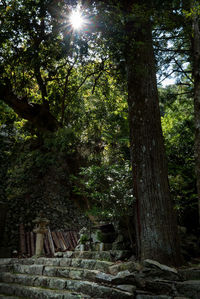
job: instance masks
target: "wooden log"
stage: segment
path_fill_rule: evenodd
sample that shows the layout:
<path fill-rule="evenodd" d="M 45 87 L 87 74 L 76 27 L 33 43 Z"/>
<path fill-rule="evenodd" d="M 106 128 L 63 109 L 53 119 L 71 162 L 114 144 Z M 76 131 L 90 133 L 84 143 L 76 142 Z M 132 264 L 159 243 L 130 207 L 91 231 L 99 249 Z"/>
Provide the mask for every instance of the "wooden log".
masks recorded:
<path fill-rule="evenodd" d="M 50 234 L 52 234 L 52 236 L 56 249 L 56 251 L 59 251 L 61 248 L 59 241 L 55 232 L 54 231 Z"/>
<path fill-rule="evenodd" d="M 20 239 L 20 248 L 21 254 L 26 254 L 26 247 L 25 236 L 24 225 L 21 223 L 19 227 Z"/>
<path fill-rule="evenodd" d="M 44 237 L 44 250 L 48 257 L 49 255 L 50 257 L 51 253 L 50 246 L 48 240 L 48 233 L 46 233 Z"/>
<path fill-rule="evenodd" d="M 77 244 L 76 241 L 75 237 L 74 236 L 74 232 L 72 231 L 70 231 L 71 238 L 73 245 L 73 250 L 75 248 Z"/>
<path fill-rule="evenodd" d="M 35 246 L 34 237 L 34 233 L 32 232 L 30 232 L 30 237 L 31 251 L 31 255 L 32 257 L 35 253 Z"/>
<path fill-rule="evenodd" d="M 54 242 L 53 241 L 50 229 L 49 228 L 48 226 L 48 230 L 47 234 L 50 248 L 51 253 L 54 257 L 55 251 Z"/>
<path fill-rule="evenodd" d="M 58 231 L 54 231 L 55 236 L 56 234 L 58 245 L 59 243 L 59 247 L 61 251 L 63 250 L 63 246 L 62 242 L 60 238 L 59 232 Z"/>
<path fill-rule="evenodd" d="M 68 234 L 68 232 L 65 232 L 64 234 L 66 242 L 67 240 L 68 248 L 66 249 L 71 250 L 72 244 Z"/>
<path fill-rule="evenodd" d="M 67 250 L 70 250 L 70 244 L 68 240 L 67 233 L 66 232 L 62 232 L 63 238 L 64 238 Z"/>
<path fill-rule="evenodd" d="M 69 249 L 69 250 L 73 250 L 74 247 L 73 242 L 71 238 L 71 235 L 69 230 L 66 234 L 66 236 L 70 246 Z"/>
<path fill-rule="evenodd" d="M 60 235 L 64 244 L 66 249 L 65 249 L 66 251 L 68 246 L 67 242 L 66 242 L 62 231 L 60 231 Z"/>
<path fill-rule="evenodd" d="M 62 251 L 66 251 L 66 247 L 62 237 L 62 235 L 60 231 L 58 231 L 56 232 L 59 239 L 59 240 L 61 247 Z"/>
<path fill-rule="evenodd" d="M 74 236 L 74 232 L 72 231 L 71 230 L 70 234 L 73 245 L 73 250 L 77 245 L 77 244 L 76 240 Z"/>
<path fill-rule="evenodd" d="M 73 233 L 76 244 L 78 243 L 79 235 L 77 231 L 73 231 Z"/>

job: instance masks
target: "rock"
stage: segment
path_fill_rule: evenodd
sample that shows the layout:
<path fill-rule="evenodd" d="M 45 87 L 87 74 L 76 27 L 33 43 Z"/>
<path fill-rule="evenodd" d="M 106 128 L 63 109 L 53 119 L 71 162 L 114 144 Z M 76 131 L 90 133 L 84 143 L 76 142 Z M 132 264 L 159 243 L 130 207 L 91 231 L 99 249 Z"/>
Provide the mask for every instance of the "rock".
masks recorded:
<path fill-rule="evenodd" d="M 101 261 L 97 260 L 94 267 L 94 265 L 93 265 L 89 268 L 85 267 L 88 269 L 90 269 L 99 270 L 107 273 L 108 272 L 108 268 L 113 264 L 111 262 Z"/>
<path fill-rule="evenodd" d="M 62 258 L 60 262 L 60 266 L 63 267 L 70 267 L 72 264 L 72 259 L 70 258 Z"/>
<path fill-rule="evenodd" d="M 148 259 L 143 261 L 143 265 L 146 266 L 142 269 L 142 273 L 143 277 L 150 278 L 154 278 L 172 280 L 180 280 L 180 278 L 178 274 L 178 271 L 174 268 L 170 267 L 166 265 L 160 264 L 159 262 L 152 260 L 151 260 Z"/>
<path fill-rule="evenodd" d="M 161 264 L 158 262 L 153 260 L 147 259 L 143 261 L 143 265 L 146 267 L 154 268 L 158 268 L 163 271 L 166 271 L 171 272 L 175 274 L 178 274 L 178 271 L 174 268 Z"/>
<path fill-rule="evenodd" d="M 95 280 L 100 282 L 109 283 L 115 285 L 130 284 L 134 284 L 135 281 L 134 276 L 135 275 L 131 274 L 128 270 L 120 272 L 115 276 L 111 275 L 112 274 L 108 274 L 101 272 L 97 273 L 96 276 Z"/>
<path fill-rule="evenodd" d="M 112 281 L 115 284 L 134 284 L 135 282 L 135 278 L 133 273 L 131 273 L 127 270 L 123 271 L 122 271 L 117 274 Z"/>
<path fill-rule="evenodd" d="M 195 299 L 199 299 L 200 297 L 200 281 L 198 280 L 189 280 L 191 281 L 177 282 L 176 284 L 176 288 L 179 294 L 184 296 L 188 296 L 190 298 Z"/>
<path fill-rule="evenodd" d="M 39 258 L 35 260 L 33 258 L 32 261 L 36 264 L 45 265 L 54 266 L 58 266 L 60 265 L 60 261 L 64 260 L 63 259 L 57 258 Z M 31 259 L 27 260 L 26 258 L 25 263 L 31 262 Z"/>
<path fill-rule="evenodd" d="M 128 270 L 131 272 L 140 271 L 142 267 L 139 263 L 134 262 L 130 261 L 132 262 L 122 263 L 116 264 L 109 267 L 109 271 L 112 275 L 116 275 L 118 272 Z"/>
<path fill-rule="evenodd" d="M 77 280 L 81 280 L 83 276 L 83 271 L 81 268 L 80 270 L 78 269 L 74 270 L 70 270 L 69 273 L 69 278 Z"/>
<path fill-rule="evenodd" d="M 52 279 L 50 278 L 52 277 L 48 277 L 38 276 L 38 277 L 33 279 L 33 283 L 32 285 L 36 287 L 47 287 L 49 286 Z M 23 277 L 22 277 L 19 278 L 21 283 L 22 285 Z M 27 284 L 30 285 L 32 284 Z"/>
<path fill-rule="evenodd" d="M 61 258 L 63 257 L 63 253 L 62 252 L 58 252 L 54 254 L 54 257 Z"/>
<path fill-rule="evenodd" d="M 60 289 L 58 290 L 65 289 L 66 287 L 66 280 L 60 278 L 56 278 L 55 280 L 55 278 L 51 278 L 49 283 L 49 287 L 53 289 Z"/>
<path fill-rule="evenodd" d="M 101 272 L 99 272 L 98 274 L 97 272 L 96 279 L 94 280 L 106 283 L 112 283 L 112 282 L 115 277 L 115 276 Z"/>
<path fill-rule="evenodd" d="M 30 265 L 28 268 L 29 274 L 38 275 L 42 275 L 44 268 L 44 266 L 42 265 Z"/>
<path fill-rule="evenodd" d="M 43 275 L 48 276 L 54 276 L 54 278 L 57 274 L 57 268 L 53 267 L 49 267 L 47 266 L 44 268 Z"/>
<path fill-rule="evenodd" d="M 64 277 L 69 278 L 69 274 L 70 270 L 68 269 L 61 269 L 63 268 L 57 270 L 57 275 L 60 277 Z"/>
<path fill-rule="evenodd" d="M 67 258 L 71 258 L 73 255 L 73 251 L 67 251 L 63 253 L 63 257 Z"/>
<path fill-rule="evenodd" d="M 132 294 L 134 294 L 135 290 L 136 290 L 136 286 L 132 285 L 118 285 L 117 288 L 124 291 L 128 292 Z"/>

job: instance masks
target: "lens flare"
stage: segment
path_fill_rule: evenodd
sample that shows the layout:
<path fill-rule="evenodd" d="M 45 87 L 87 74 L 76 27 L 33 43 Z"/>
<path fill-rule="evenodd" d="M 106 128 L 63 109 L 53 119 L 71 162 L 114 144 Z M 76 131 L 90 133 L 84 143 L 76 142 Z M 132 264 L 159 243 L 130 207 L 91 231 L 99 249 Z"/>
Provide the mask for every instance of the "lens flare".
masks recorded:
<path fill-rule="evenodd" d="M 69 19 L 70 23 L 74 30 L 79 30 L 84 24 L 84 18 L 80 11 L 80 8 L 75 9 L 77 10 L 73 10 L 71 14 Z"/>

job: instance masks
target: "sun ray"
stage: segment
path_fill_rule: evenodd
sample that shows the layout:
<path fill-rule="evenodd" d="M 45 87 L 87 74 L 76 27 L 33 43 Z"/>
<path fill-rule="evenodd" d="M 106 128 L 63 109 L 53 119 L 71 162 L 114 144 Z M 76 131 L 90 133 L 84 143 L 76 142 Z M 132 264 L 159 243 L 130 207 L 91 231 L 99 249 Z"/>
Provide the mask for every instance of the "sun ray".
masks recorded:
<path fill-rule="evenodd" d="M 84 18 L 81 12 L 79 7 L 75 10 L 73 10 L 71 14 L 69 19 L 70 23 L 74 30 L 79 30 L 84 24 Z"/>

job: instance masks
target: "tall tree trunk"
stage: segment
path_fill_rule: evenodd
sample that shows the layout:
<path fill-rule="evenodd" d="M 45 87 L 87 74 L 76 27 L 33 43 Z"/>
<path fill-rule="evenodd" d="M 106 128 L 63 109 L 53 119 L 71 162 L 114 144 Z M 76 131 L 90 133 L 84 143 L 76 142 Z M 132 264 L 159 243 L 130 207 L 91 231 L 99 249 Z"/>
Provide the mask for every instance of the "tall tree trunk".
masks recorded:
<path fill-rule="evenodd" d="M 194 5 L 193 28 L 193 39 L 192 43 L 193 47 L 192 46 L 193 68 L 194 90 L 194 108 L 195 130 L 195 144 L 194 148 L 195 158 L 195 163 L 196 176 L 197 186 L 198 200 L 199 222 L 200 225 L 200 28 L 199 24 L 200 20 L 199 16 L 195 12 L 195 7 Z"/>
<path fill-rule="evenodd" d="M 130 125 L 130 133 L 132 162 L 134 186 L 134 193 L 136 200 L 136 217 L 137 245 L 139 258 L 142 260 L 147 258 L 154 259 L 162 263 L 173 265 L 179 264 L 180 260 L 180 256 L 179 241 L 177 235 L 177 227 L 175 215 L 169 189 L 167 165 L 166 160 L 161 125 L 156 78 L 155 63 L 152 42 L 151 22 L 140 16 L 138 18 L 127 22 L 126 31 L 128 44 L 126 54 L 125 53 L 128 76 L 128 98 Z"/>

